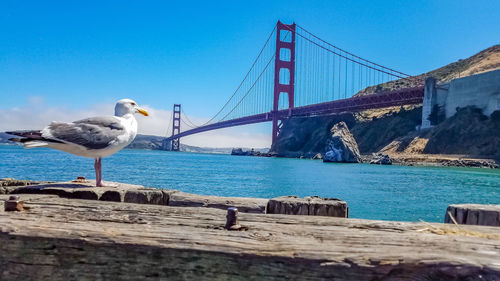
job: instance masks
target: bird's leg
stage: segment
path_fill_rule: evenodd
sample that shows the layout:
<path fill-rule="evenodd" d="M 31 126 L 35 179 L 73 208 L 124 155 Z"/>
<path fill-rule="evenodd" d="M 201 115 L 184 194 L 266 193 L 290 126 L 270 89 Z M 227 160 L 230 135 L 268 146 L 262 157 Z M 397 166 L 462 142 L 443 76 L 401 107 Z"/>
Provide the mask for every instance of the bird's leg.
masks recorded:
<path fill-rule="evenodd" d="M 99 158 L 95 158 L 95 163 L 94 168 L 95 166 L 96 180 L 96 185 L 97 187 L 101 187 L 103 186 L 102 181 L 101 164 L 101 157 L 97 157 Z"/>
<path fill-rule="evenodd" d="M 108 182 L 105 186 L 102 180 L 102 172 L 101 163 L 102 159 L 103 158 L 99 157 L 95 159 L 95 163 L 96 181 L 96 187 L 117 187 L 119 186 Z"/>

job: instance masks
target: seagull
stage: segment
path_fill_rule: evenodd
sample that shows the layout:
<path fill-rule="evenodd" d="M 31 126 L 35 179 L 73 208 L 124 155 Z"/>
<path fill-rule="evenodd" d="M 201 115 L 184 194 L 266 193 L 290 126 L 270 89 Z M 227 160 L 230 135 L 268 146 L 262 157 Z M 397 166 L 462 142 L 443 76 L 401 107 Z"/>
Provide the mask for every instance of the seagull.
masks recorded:
<path fill-rule="evenodd" d="M 28 131 L 14 131 L 6 133 L 22 137 L 9 140 L 23 143 L 25 148 L 42 147 L 48 147 L 70 153 L 76 155 L 95 159 L 94 165 L 96 176 L 96 187 L 103 187 L 101 168 L 101 158 L 112 155 L 130 144 L 136 136 L 137 132 L 137 122 L 134 116 L 135 113 L 139 113 L 145 116 L 149 116 L 148 112 L 140 107 L 132 99 L 122 99 L 117 102 L 115 106 L 115 116 L 110 116 L 92 117 L 68 123 L 62 122 L 53 122 L 42 130 Z"/>

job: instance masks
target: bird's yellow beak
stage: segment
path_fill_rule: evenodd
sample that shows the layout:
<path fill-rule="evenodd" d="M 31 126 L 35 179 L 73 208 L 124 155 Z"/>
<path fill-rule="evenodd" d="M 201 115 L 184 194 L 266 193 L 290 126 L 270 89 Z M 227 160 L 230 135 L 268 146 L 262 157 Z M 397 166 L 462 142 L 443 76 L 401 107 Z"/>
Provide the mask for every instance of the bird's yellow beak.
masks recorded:
<path fill-rule="evenodd" d="M 138 113 L 139 113 L 145 116 L 149 116 L 149 113 L 145 110 L 141 108 L 137 108 Z"/>

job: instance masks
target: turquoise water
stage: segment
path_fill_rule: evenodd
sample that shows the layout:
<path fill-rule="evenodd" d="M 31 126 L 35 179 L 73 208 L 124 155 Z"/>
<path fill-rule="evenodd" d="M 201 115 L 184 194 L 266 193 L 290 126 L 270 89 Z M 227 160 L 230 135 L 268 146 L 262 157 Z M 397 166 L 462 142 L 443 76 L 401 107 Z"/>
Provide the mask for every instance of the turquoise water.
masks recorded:
<path fill-rule="evenodd" d="M 387 166 L 360 164 L 328 164 L 313 160 L 273 158 L 243 157 L 224 155 L 138 150 L 124 150 L 103 160 L 103 180 L 124 182 L 162 188 L 176 189 L 192 193 L 211 195 L 268 198 L 284 195 L 310 196 L 315 195 L 340 198 L 348 202 L 351 218 L 392 220 L 442 222 L 446 208 L 451 203 L 463 203 L 500 204 L 500 170 L 487 169 Z M 0 178 L 11 177 L 22 179 L 64 181 L 74 179 L 78 176 L 94 179 L 93 159 L 82 158 L 61 152 L 43 148 L 27 150 L 17 146 L 0 145 Z"/>

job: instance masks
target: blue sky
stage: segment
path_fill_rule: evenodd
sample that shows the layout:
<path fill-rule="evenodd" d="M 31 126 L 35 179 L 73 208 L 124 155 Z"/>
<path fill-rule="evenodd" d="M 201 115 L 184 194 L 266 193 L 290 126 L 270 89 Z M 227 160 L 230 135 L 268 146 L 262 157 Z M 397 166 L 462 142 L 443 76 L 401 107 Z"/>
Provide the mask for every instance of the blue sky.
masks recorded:
<path fill-rule="evenodd" d="M 418 74 L 466 57 L 500 42 L 500 1 L 229 1 L 225 2 L 205 1 L 137 1 L 128 3 L 124 1 L 0 1 L 0 109 L 22 108 L 34 98 L 42 99 L 45 105 L 80 111 L 128 97 L 157 109 L 170 110 L 173 103 L 181 103 L 187 113 L 196 118 L 206 118 L 214 114 L 236 88 L 278 19 L 286 23 L 296 22 L 326 40 L 361 56 L 410 74 Z"/>

